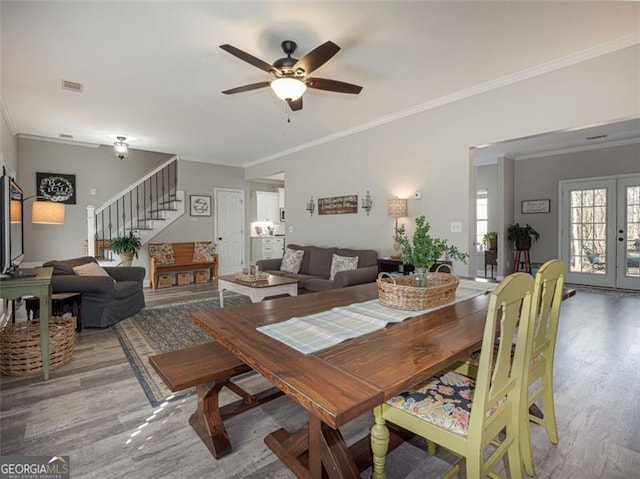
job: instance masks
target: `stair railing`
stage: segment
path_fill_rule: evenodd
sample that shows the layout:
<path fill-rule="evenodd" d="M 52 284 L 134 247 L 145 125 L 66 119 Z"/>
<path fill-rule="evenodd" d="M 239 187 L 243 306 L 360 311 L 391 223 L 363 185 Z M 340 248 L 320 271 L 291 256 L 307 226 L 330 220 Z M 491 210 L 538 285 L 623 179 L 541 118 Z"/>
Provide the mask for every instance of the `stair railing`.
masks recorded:
<path fill-rule="evenodd" d="M 176 156 L 157 167 L 97 208 L 92 205 L 87 206 L 87 254 L 101 259 L 112 259 L 110 252 L 110 245 L 113 238 L 127 235 L 131 232 L 135 234 L 142 230 L 150 229 L 153 221 L 162 219 L 160 215 L 162 210 L 170 209 L 176 197 L 178 174 L 178 157 Z"/>

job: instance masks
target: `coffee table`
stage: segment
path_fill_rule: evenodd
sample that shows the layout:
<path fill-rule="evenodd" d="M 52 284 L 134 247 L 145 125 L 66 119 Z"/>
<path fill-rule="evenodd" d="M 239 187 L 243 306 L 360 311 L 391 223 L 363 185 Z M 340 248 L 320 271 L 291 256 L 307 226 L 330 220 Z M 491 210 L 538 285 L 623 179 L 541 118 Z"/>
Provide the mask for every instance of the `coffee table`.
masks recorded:
<path fill-rule="evenodd" d="M 261 301 L 266 297 L 287 294 L 290 296 L 298 296 L 298 283 L 296 279 L 273 275 L 269 275 L 268 279 L 260 282 L 248 282 L 237 279 L 232 275 L 228 276 L 223 276 L 218 278 L 218 284 L 220 303 L 220 308 L 224 307 L 223 291 L 226 290 L 249 296 L 253 304 Z"/>

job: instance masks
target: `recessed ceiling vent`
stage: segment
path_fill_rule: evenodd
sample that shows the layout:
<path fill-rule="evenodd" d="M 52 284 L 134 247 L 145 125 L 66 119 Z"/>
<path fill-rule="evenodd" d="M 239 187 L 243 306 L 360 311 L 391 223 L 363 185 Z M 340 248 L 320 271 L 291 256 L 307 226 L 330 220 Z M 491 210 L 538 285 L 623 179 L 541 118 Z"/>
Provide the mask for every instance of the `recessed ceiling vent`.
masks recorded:
<path fill-rule="evenodd" d="M 606 134 L 600 134 L 602 135 L 598 135 L 587 137 L 586 138 L 587 142 L 588 141 L 605 138 L 609 136 Z"/>
<path fill-rule="evenodd" d="M 75 92 L 82 92 L 83 86 L 82 84 L 65 80 L 62 80 L 62 89 L 63 89 Z"/>
<path fill-rule="evenodd" d="M 71 140 L 74 138 L 73 135 L 69 134 L 64 134 L 63 133 L 59 134 L 59 138 Z"/>

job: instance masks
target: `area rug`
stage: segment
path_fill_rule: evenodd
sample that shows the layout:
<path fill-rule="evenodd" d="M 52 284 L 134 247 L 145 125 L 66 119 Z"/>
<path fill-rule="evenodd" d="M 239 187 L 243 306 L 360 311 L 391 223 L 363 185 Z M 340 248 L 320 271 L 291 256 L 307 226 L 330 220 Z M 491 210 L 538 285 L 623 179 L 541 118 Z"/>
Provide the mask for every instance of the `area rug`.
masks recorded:
<path fill-rule="evenodd" d="M 137 378 L 151 405 L 155 407 L 165 401 L 179 399 L 194 393 L 195 387 L 173 394 L 152 367 L 147 359 L 151 356 L 211 341 L 210 337 L 190 321 L 190 312 L 219 308 L 219 300 L 217 296 L 210 299 L 197 300 L 145 308 L 138 313 L 114 325 L 113 329 Z M 238 294 L 224 292 L 225 307 L 249 302 L 249 298 Z"/>

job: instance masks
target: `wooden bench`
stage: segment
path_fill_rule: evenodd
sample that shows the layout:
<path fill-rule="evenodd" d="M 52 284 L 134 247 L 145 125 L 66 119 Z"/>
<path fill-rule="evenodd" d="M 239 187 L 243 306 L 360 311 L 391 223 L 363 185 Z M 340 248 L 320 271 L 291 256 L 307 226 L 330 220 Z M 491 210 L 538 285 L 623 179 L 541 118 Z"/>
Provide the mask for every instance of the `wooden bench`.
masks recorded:
<path fill-rule="evenodd" d="M 218 254 L 214 254 L 214 261 L 210 262 L 193 262 L 195 242 L 183 242 L 181 243 L 163 243 L 149 244 L 150 260 L 150 281 L 152 289 L 156 289 L 158 285 L 158 276 L 164 273 L 169 273 L 184 272 L 202 270 L 209 270 L 211 280 L 217 280 L 218 274 Z M 153 248 L 164 244 L 172 245 L 174 256 L 174 260 L 172 264 L 167 264 L 160 262 L 150 254 Z"/>
<path fill-rule="evenodd" d="M 149 357 L 150 363 L 173 393 L 193 386 L 197 387 L 198 400 L 197 409 L 190 417 L 189 423 L 215 458 L 218 459 L 230 453 L 232 449 L 223 420 L 227 418 L 248 410 L 281 396 L 283 392 L 274 387 L 254 395 L 247 392 L 231 381 L 230 379 L 253 370 L 217 343 L 212 342 Z M 224 386 L 242 398 L 242 399 L 219 408 L 219 393 Z"/>

